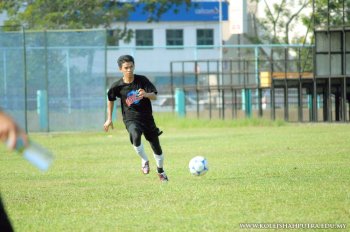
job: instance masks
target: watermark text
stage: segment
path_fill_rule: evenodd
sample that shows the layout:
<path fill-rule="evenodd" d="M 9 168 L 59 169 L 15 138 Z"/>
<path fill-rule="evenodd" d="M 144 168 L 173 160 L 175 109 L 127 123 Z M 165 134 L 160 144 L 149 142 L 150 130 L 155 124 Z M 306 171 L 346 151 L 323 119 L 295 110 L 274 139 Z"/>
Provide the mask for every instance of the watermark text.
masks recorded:
<path fill-rule="evenodd" d="M 240 223 L 239 225 L 241 229 L 345 229 L 347 228 L 347 224 L 343 223 Z"/>

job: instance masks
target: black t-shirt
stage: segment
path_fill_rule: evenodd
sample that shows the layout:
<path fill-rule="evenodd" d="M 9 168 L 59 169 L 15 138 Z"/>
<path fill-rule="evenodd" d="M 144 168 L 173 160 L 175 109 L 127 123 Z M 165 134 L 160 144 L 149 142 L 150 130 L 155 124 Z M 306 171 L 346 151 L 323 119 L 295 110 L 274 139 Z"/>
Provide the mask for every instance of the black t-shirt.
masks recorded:
<path fill-rule="evenodd" d="M 157 91 L 155 87 L 145 76 L 134 74 L 134 81 L 131 83 L 124 83 L 123 78 L 112 84 L 112 85 L 108 92 L 108 101 L 115 101 L 117 97 L 121 99 L 121 105 L 123 118 L 124 122 L 131 120 L 138 120 L 142 121 L 146 120 L 151 119 L 153 120 L 152 111 L 152 107 L 150 99 L 146 98 L 140 99 L 137 95 L 137 89 L 144 89 L 148 93 L 153 92 L 157 94 Z"/>

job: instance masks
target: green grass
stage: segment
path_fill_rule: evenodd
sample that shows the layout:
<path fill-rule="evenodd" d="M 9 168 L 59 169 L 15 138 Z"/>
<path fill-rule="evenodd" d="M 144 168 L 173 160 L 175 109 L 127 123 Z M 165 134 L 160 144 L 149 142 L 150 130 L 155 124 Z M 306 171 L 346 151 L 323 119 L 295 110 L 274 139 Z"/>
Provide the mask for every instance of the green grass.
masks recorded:
<path fill-rule="evenodd" d="M 204 121 L 176 119 L 169 116 L 157 118 L 158 125 L 165 131 L 160 138 L 166 158 L 165 163 L 170 182 L 161 185 L 155 172 L 155 163 L 148 144 L 144 141 L 150 159 L 152 171 L 147 177 L 140 173 L 140 161 L 134 153 L 125 130 L 120 124 L 110 133 L 98 132 L 72 133 L 31 134 L 32 139 L 51 149 L 55 153 L 56 159 L 51 169 L 46 173 L 40 172 L 20 157 L 0 147 L 1 177 L 0 187 L 3 199 L 16 231 L 195 231 L 240 231 L 240 223 L 346 223 L 350 229 L 350 142 L 350 124 L 292 124 L 254 120 L 230 121 Z M 204 176 L 196 177 L 190 175 L 187 166 L 190 159 L 198 154 L 208 158 L 210 171 Z"/>

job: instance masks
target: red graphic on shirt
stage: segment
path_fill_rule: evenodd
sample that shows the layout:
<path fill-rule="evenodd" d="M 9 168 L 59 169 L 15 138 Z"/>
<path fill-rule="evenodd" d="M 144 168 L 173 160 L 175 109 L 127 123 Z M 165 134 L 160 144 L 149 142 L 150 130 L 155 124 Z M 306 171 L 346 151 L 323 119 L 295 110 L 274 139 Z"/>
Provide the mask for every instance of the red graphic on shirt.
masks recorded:
<path fill-rule="evenodd" d="M 131 106 L 133 104 L 139 104 L 139 101 L 143 98 L 138 96 L 138 91 L 133 90 L 131 91 L 127 94 L 126 102 L 127 106 Z"/>

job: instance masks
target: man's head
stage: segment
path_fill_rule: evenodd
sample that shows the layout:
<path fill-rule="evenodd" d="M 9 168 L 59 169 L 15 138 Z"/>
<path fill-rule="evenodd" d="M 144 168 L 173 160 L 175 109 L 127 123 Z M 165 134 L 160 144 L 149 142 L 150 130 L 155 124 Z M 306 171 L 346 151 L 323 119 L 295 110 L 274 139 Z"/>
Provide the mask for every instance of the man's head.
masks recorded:
<path fill-rule="evenodd" d="M 119 70 L 124 74 L 122 75 L 126 78 L 133 78 L 134 66 L 134 60 L 132 56 L 128 55 L 123 55 L 118 58 L 118 62 Z"/>
<path fill-rule="evenodd" d="M 134 58 L 132 56 L 128 55 L 123 55 L 119 57 L 117 62 L 118 62 L 119 69 L 120 68 L 122 68 L 123 63 L 130 62 L 132 62 L 134 65 Z"/>

